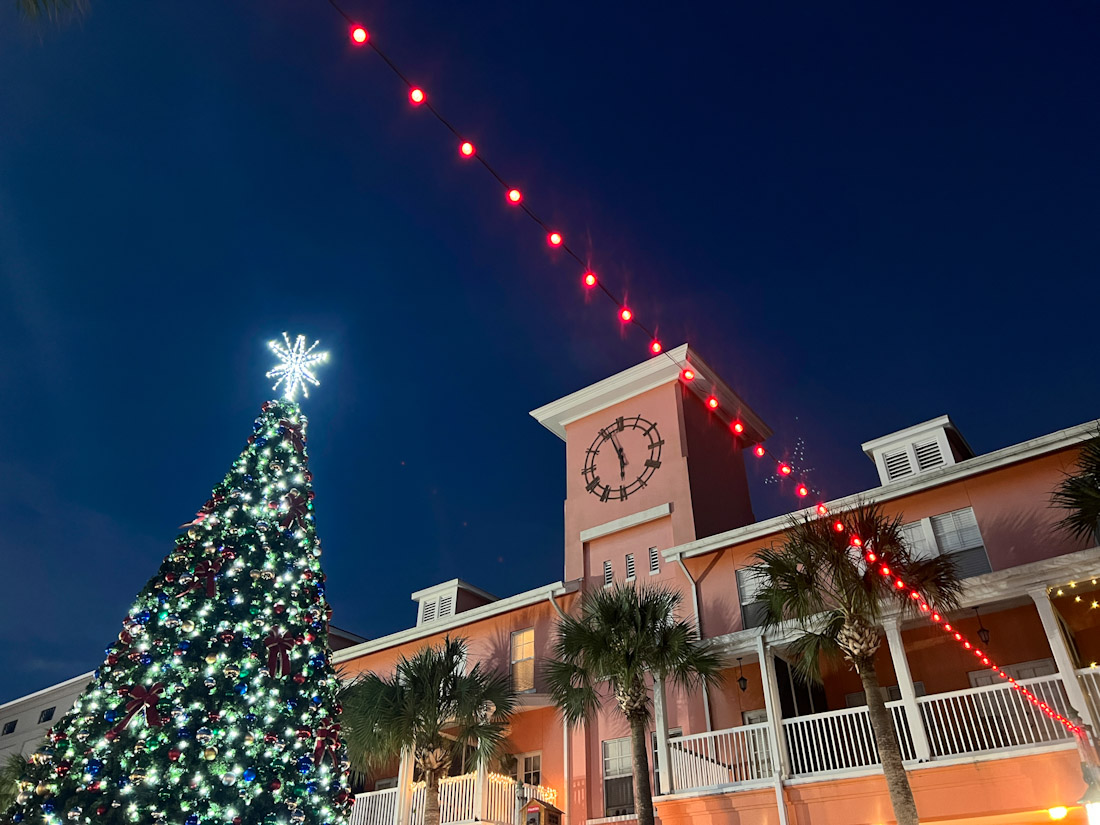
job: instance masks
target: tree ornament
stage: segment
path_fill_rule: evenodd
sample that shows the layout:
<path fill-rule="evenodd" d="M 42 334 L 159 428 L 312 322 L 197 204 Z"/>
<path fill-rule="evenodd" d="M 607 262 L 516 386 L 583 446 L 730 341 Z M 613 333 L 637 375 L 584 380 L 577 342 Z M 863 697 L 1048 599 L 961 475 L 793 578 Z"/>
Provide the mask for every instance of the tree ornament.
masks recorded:
<path fill-rule="evenodd" d="M 213 760 L 217 757 L 218 753 L 218 749 L 212 746 L 204 749 L 203 754 L 204 758 L 209 761 Z"/>

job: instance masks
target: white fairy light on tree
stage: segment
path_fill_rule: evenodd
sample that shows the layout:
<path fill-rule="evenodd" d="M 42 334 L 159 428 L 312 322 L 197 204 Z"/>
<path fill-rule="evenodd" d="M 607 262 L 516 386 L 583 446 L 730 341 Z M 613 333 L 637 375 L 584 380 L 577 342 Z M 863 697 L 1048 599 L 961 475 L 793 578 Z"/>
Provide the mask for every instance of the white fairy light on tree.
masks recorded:
<path fill-rule="evenodd" d="M 328 352 L 313 353 L 320 341 L 316 341 L 306 349 L 306 337 L 299 334 L 292 345 L 289 335 L 284 331 L 285 348 L 276 341 L 269 342 L 269 347 L 282 362 L 265 375 L 269 378 L 278 378 L 272 389 L 279 389 L 280 384 L 284 384 L 283 397 L 290 401 L 294 401 L 298 388 L 302 390 L 303 396 L 308 398 L 308 384 L 319 387 L 319 381 L 310 368 L 315 364 L 327 361 Z"/>

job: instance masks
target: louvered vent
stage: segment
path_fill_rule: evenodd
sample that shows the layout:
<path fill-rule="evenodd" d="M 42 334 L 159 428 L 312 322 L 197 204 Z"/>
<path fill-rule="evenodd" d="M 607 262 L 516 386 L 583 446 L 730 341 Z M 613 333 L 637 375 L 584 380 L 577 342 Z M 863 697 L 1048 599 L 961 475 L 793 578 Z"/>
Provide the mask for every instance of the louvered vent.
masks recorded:
<path fill-rule="evenodd" d="M 447 616 L 452 615 L 453 611 L 453 600 L 451 596 L 441 597 L 439 604 L 438 616 L 441 618 Z"/>
<path fill-rule="evenodd" d="M 626 554 L 626 578 L 631 579 L 635 578 L 635 561 L 634 554 Z"/>
<path fill-rule="evenodd" d="M 938 440 L 934 439 L 926 442 L 914 444 L 914 450 L 916 457 L 918 469 L 922 472 L 944 464 L 945 460 Z"/>
<path fill-rule="evenodd" d="M 651 573 L 658 573 L 660 568 L 660 555 L 657 547 L 651 547 L 649 550 L 649 568 Z"/>
<path fill-rule="evenodd" d="M 423 605 L 422 619 L 422 623 L 427 623 L 433 621 L 436 617 L 437 602 L 433 601 L 432 602 L 428 602 Z"/>
<path fill-rule="evenodd" d="M 913 474 L 913 471 L 907 450 L 903 449 L 893 452 L 883 454 L 883 459 L 886 469 L 888 480 L 895 480 Z"/>
<path fill-rule="evenodd" d="M 609 560 L 605 560 L 603 564 L 603 571 L 604 585 L 607 586 L 613 584 L 613 578 L 612 565 Z"/>

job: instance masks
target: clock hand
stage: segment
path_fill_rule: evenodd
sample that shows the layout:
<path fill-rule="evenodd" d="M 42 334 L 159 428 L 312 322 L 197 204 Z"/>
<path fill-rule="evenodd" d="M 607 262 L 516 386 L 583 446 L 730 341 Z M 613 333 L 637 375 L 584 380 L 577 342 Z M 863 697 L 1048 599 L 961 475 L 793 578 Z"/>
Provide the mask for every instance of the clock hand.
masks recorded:
<path fill-rule="evenodd" d="M 624 451 L 615 438 L 614 434 L 611 434 L 611 441 L 617 453 L 620 465 L 620 476 L 621 480 L 625 480 L 625 468 L 628 463 Z"/>

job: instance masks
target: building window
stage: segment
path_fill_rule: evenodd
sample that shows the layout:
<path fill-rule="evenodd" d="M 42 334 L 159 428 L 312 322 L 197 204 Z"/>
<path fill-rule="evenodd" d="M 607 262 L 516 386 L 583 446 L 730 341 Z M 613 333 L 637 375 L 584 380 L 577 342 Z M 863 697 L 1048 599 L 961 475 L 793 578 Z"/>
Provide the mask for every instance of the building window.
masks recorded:
<path fill-rule="evenodd" d="M 744 629 L 759 627 L 764 624 L 765 616 L 765 604 L 757 599 L 757 595 L 764 584 L 760 578 L 760 566 L 752 566 L 736 570 L 736 579 L 740 600 L 743 624 Z"/>
<path fill-rule="evenodd" d="M 536 786 L 541 784 L 541 752 L 517 755 L 517 780 L 522 783 Z"/>
<path fill-rule="evenodd" d="M 607 740 L 602 743 L 604 788 L 605 816 L 621 816 L 633 814 L 634 809 L 631 749 L 631 741 L 629 737 L 619 739 Z"/>
<path fill-rule="evenodd" d="M 635 568 L 635 559 L 634 554 L 626 554 L 626 576 L 627 580 L 631 580 L 635 578 L 636 571 Z"/>
<path fill-rule="evenodd" d="M 8 735 L 14 733 L 18 720 L 12 720 L 4 724 L 1 735 Z"/>
<path fill-rule="evenodd" d="M 650 574 L 655 574 L 659 573 L 660 567 L 660 554 L 657 547 L 651 547 L 649 550 L 649 570 Z"/>
<path fill-rule="evenodd" d="M 603 563 L 603 578 L 605 587 L 610 586 L 613 582 L 613 574 L 611 560 L 605 560 Z"/>
<path fill-rule="evenodd" d="M 38 724 L 42 724 L 51 721 L 54 716 L 56 706 L 45 709 L 41 711 L 38 720 Z"/>
<path fill-rule="evenodd" d="M 534 677 L 534 632 L 532 628 L 511 633 L 511 671 L 513 688 L 518 692 L 533 692 L 535 688 Z"/>
<path fill-rule="evenodd" d="M 915 558 L 929 558 L 939 555 L 950 555 L 957 566 L 960 578 L 967 578 L 990 572 L 991 568 L 973 509 L 967 507 L 908 524 L 902 526 L 902 535 L 909 550 Z"/>
<path fill-rule="evenodd" d="M 667 793 L 670 791 L 664 790 L 660 790 L 660 779 L 657 732 L 653 731 L 651 735 L 652 749 L 652 764 L 653 768 L 652 793 L 655 795 L 659 793 Z M 668 733 L 670 739 L 682 736 L 683 732 L 681 728 L 671 728 Z"/>

